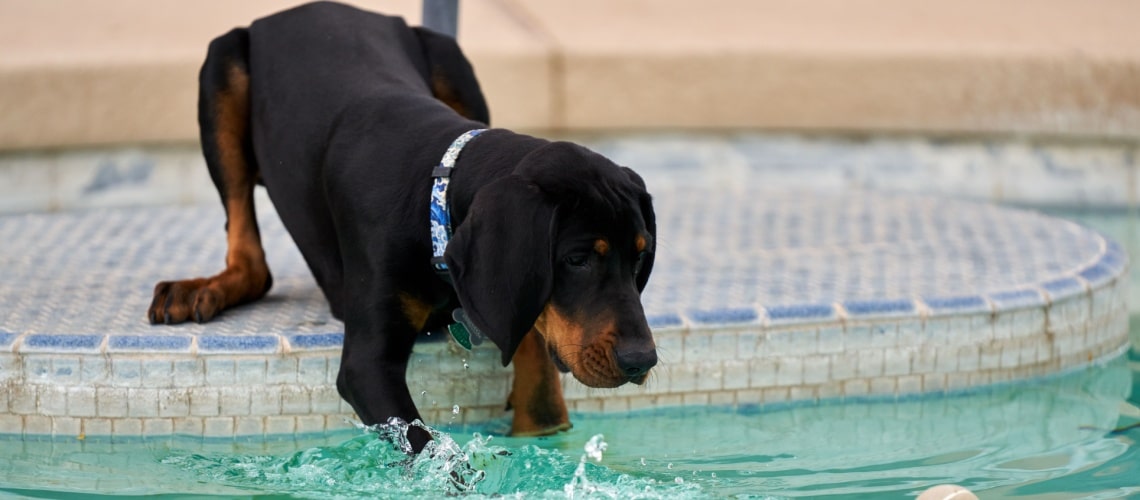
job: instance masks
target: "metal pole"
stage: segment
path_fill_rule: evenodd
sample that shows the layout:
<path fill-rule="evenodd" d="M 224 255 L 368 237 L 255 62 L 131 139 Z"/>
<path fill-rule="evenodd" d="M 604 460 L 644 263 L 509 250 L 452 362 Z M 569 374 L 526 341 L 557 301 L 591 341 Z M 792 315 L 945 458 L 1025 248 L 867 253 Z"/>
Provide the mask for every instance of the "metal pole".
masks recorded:
<path fill-rule="evenodd" d="M 422 25 L 432 30 L 456 38 L 457 32 L 458 0 L 423 0 L 422 7 Z"/>

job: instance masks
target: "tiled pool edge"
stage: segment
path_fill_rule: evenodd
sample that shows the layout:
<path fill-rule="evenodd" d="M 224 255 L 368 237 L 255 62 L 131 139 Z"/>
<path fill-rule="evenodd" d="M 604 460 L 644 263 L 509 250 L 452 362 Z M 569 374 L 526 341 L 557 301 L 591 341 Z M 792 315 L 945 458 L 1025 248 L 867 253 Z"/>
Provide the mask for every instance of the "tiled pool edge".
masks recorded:
<path fill-rule="evenodd" d="M 662 361 L 646 385 L 607 390 L 589 389 L 564 375 L 564 392 L 571 412 L 626 411 L 657 407 L 696 405 L 775 405 L 833 399 L 885 398 L 957 392 L 1061 372 L 1119 355 L 1128 342 L 1128 258 L 1117 244 L 1106 238 L 1099 258 L 1073 273 L 1049 282 L 976 297 L 933 298 L 721 311 L 695 311 L 653 319 Z M 119 335 L 0 335 L 0 434 L 59 438 L 188 435 L 209 438 L 255 438 L 334 431 L 351 427 L 352 411 L 336 394 L 335 378 L 339 363 L 339 333 L 256 335 L 257 349 L 250 350 L 250 337 L 197 338 L 160 345 Z M 498 365 L 498 350 L 486 344 L 468 353 L 452 343 L 418 344 L 409 369 L 409 387 L 428 423 L 477 423 L 501 417 L 509 388 L 511 370 Z"/>

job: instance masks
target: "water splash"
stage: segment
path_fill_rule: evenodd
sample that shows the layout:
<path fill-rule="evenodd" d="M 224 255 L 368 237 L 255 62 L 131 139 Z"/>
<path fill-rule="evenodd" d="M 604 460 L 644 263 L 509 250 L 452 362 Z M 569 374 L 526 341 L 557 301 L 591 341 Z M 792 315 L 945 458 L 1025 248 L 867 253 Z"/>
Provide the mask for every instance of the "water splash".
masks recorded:
<path fill-rule="evenodd" d="M 703 496 L 699 486 L 687 484 L 681 487 L 647 478 L 636 478 L 599 465 L 608 446 L 599 433 L 585 443 L 582 454 L 575 460 L 557 450 L 526 444 L 509 448 L 492 444 L 492 437 L 476 433 L 462 446 L 448 434 L 417 421 L 410 424 L 394 419 L 385 424 L 369 427 L 358 425 L 363 434 L 335 446 L 311 448 L 285 456 L 270 456 L 192 453 L 167 455 L 161 462 L 196 477 L 199 482 L 235 488 L 259 494 L 279 494 L 310 498 L 434 498 L 459 495 L 474 498 L 512 496 L 518 498 L 593 498 L 676 499 Z M 412 426 L 428 432 L 433 438 L 419 455 L 410 455 L 411 445 L 405 435 Z"/>

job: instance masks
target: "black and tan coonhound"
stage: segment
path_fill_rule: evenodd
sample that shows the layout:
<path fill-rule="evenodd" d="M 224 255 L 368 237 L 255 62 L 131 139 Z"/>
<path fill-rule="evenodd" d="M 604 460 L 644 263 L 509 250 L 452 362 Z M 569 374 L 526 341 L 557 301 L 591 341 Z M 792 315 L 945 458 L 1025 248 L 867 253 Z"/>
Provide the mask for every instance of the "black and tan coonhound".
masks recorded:
<path fill-rule="evenodd" d="M 226 210 L 226 269 L 212 277 L 157 283 L 148 316 L 151 323 L 207 322 L 227 308 L 261 299 L 272 286 L 255 216 L 253 186 L 263 184 L 328 301 L 333 315 L 345 322 L 345 335 L 337 388 L 365 424 L 420 418 L 404 376 L 417 334 L 453 324 L 453 311 L 460 308 L 468 323 L 500 347 L 504 364 L 514 361 L 514 380 L 507 404 L 514 409 L 513 434 L 540 435 L 570 428 L 557 371 L 569 372 L 588 387 L 615 387 L 629 382 L 641 384 L 658 357 L 640 300 L 654 261 L 655 219 L 650 197 L 639 175 L 577 144 L 545 140 L 495 128 L 469 140 L 452 169 L 438 173 L 442 157 L 461 134 L 488 126 L 489 112 L 472 68 L 454 39 L 391 17 L 323 1 L 280 12 L 224 34 L 211 42 L 200 76 L 199 112 L 200 138 L 208 169 Z M 434 261 L 430 201 L 440 176 L 447 176 L 446 198 L 452 236 L 441 259 Z M 431 437 L 414 426 L 408 436 L 417 452 Z"/>

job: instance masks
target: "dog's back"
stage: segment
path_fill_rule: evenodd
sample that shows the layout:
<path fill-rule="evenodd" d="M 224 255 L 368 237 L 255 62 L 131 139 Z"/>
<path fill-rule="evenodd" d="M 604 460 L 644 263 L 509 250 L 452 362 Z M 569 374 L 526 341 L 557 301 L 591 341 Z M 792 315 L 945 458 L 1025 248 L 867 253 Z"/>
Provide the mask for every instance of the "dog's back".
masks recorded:
<path fill-rule="evenodd" d="M 402 18 L 386 16 L 331 2 L 308 4 L 255 21 L 250 27 L 250 87 L 254 146 L 264 172 L 278 165 L 309 166 L 320 162 L 323 146 L 328 142 L 330 130 L 346 110 L 364 101 L 390 95 L 406 98 L 410 95 L 432 96 L 427 81 L 428 70 L 419 41 Z"/>

